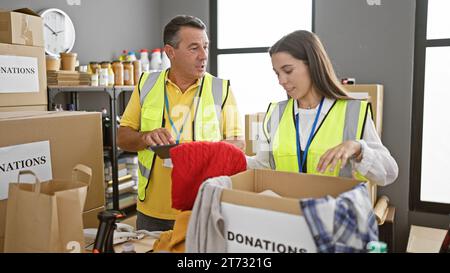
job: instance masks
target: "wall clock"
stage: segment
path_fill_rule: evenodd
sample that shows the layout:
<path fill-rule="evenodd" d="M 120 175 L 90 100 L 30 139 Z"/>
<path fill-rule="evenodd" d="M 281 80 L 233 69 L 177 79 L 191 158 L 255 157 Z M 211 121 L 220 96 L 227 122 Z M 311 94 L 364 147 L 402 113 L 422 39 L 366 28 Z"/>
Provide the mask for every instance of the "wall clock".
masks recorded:
<path fill-rule="evenodd" d="M 58 56 L 62 52 L 70 52 L 74 46 L 75 38 L 75 29 L 72 21 L 68 15 L 63 11 L 59 9 L 53 8 L 45 9 L 39 12 L 39 15 L 43 18 L 44 36 L 44 42 L 45 52 L 50 55 L 54 56 Z"/>

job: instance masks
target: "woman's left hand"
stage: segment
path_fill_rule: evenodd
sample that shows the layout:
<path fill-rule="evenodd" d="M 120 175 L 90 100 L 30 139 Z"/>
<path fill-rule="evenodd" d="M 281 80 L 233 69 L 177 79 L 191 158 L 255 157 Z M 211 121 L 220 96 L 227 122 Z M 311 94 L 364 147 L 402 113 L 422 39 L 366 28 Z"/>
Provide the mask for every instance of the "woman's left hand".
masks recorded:
<path fill-rule="evenodd" d="M 341 159 L 341 169 L 346 165 L 349 158 L 355 157 L 358 162 L 361 160 L 361 145 L 358 141 L 350 140 L 342 143 L 330 149 L 324 153 L 321 157 L 319 162 L 317 166 L 317 171 L 321 173 L 325 172 L 325 171 L 330 164 L 330 171 L 332 172 Z"/>

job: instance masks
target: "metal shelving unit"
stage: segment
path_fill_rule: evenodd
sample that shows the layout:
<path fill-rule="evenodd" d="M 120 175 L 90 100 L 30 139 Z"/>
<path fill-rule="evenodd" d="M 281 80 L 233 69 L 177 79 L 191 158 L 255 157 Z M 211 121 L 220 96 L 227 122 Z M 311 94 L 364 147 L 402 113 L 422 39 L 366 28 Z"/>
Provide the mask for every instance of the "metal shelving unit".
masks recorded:
<path fill-rule="evenodd" d="M 112 125 L 110 134 L 111 138 L 111 146 L 108 150 L 109 150 L 111 160 L 112 178 L 113 182 L 112 186 L 113 190 L 113 209 L 119 210 L 119 192 L 118 169 L 118 159 L 120 151 L 118 149 L 116 141 L 116 137 L 117 111 L 118 107 L 117 102 L 120 94 L 134 90 L 134 86 L 54 86 L 48 85 L 48 109 L 52 111 L 55 104 L 55 97 L 61 93 L 69 93 L 71 102 L 77 111 L 79 108 L 79 93 L 106 93 L 109 97 L 110 107 L 109 112 L 111 116 L 111 121 Z M 136 205 L 133 205 L 128 208 L 123 208 L 123 210 L 130 211 Z M 105 149 L 104 154 L 105 156 Z"/>

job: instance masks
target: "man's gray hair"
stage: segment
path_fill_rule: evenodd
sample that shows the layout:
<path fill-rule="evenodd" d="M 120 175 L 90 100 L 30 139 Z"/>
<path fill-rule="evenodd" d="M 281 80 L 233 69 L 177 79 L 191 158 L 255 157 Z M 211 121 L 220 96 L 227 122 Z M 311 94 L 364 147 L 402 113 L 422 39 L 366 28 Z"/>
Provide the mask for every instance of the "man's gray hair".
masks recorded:
<path fill-rule="evenodd" d="M 164 44 L 168 44 L 175 48 L 177 48 L 179 44 L 180 40 L 178 33 L 181 27 L 186 26 L 192 27 L 204 30 L 206 30 L 206 25 L 198 18 L 193 16 L 185 15 L 178 15 L 171 20 L 164 28 L 163 38 Z"/>

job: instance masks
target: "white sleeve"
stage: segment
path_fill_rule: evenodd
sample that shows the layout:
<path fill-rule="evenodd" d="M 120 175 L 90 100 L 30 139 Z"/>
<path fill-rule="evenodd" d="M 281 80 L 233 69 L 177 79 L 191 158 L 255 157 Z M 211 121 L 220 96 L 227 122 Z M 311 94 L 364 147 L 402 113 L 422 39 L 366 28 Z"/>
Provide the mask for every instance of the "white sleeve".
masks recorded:
<path fill-rule="evenodd" d="M 362 140 L 359 140 L 362 150 L 362 160 L 359 162 L 352 160 L 353 169 L 356 170 L 372 182 L 376 183 L 377 185 L 384 186 L 388 185 L 394 182 L 398 175 L 398 166 L 395 160 L 392 156 L 389 151 L 382 143 L 375 128 L 374 122 L 368 114 L 366 121 Z"/>
<path fill-rule="evenodd" d="M 270 163 L 269 160 L 269 146 L 268 144 L 266 145 L 261 145 L 260 150 L 259 148 L 255 156 L 246 156 L 247 164 L 247 169 L 271 169 Z M 264 139 L 267 143 L 267 140 L 264 135 Z"/>

